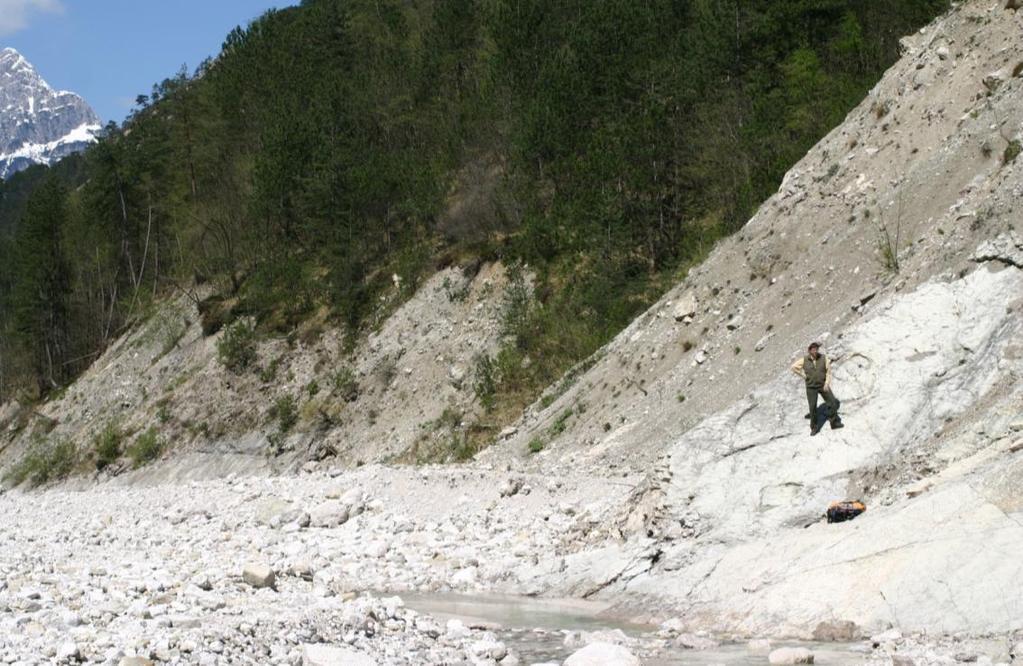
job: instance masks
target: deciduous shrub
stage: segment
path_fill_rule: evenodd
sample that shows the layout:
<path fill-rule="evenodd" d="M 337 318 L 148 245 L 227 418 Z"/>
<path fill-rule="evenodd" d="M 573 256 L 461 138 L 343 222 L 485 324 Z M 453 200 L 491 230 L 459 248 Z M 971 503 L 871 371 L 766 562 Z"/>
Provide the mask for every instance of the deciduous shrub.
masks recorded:
<path fill-rule="evenodd" d="M 227 327 L 217 345 L 218 358 L 225 367 L 237 373 L 241 372 L 248 368 L 256 359 L 256 332 L 253 323 L 247 320 L 240 320 Z"/>

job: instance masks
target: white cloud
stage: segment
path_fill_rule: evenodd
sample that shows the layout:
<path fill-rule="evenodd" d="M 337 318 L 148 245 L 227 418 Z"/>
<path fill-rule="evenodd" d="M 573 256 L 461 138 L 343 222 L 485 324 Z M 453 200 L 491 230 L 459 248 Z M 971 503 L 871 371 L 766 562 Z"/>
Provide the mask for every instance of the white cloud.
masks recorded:
<path fill-rule="evenodd" d="M 59 14 L 65 10 L 61 0 L 0 0 L 0 36 L 13 34 L 27 27 L 29 22 L 33 15 L 42 13 Z"/>

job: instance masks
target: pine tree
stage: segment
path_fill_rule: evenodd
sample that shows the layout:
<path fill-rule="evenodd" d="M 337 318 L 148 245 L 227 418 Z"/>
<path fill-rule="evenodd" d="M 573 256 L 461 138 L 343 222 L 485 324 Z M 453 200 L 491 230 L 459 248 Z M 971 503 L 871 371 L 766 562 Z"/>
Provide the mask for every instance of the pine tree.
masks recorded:
<path fill-rule="evenodd" d="M 28 358 L 38 390 L 42 394 L 59 385 L 70 376 L 67 369 L 70 347 L 70 327 L 68 302 L 70 275 L 61 236 L 67 218 L 66 193 L 58 180 L 51 177 L 43 181 L 30 198 L 16 235 L 14 265 L 16 278 L 9 299 L 12 316 L 12 330 L 15 340 Z"/>

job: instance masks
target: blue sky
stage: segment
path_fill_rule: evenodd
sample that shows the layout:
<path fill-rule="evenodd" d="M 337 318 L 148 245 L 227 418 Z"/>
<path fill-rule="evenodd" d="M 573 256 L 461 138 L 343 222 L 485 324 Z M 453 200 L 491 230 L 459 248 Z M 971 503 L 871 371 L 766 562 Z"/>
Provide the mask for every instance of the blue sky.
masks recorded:
<path fill-rule="evenodd" d="M 226 34 L 237 25 L 243 26 L 270 8 L 298 4 L 293 0 L 0 0 L 0 47 L 12 47 L 21 52 L 54 88 L 75 91 L 88 101 L 104 121 L 124 119 L 138 94 L 148 94 L 153 84 L 176 73 L 184 63 L 192 71 L 205 57 L 217 54 Z"/>

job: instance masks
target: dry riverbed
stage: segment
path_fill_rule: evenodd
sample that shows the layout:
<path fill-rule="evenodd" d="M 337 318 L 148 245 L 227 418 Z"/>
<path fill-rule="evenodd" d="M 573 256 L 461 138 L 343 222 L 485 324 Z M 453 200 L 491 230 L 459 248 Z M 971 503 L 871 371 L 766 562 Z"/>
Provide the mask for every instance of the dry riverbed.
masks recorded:
<path fill-rule="evenodd" d="M 531 478 L 476 467 L 396 468 L 369 466 L 353 472 L 268 478 L 255 477 L 133 486 L 106 484 L 78 492 L 64 490 L 0 495 L 0 663 L 394 664 L 645 663 L 654 664 L 767 663 L 771 651 L 788 644 L 686 633 L 684 622 L 652 607 L 647 618 L 668 618 L 639 625 L 614 619 L 606 602 L 548 601 L 520 596 L 542 594 L 530 572 L 595 540 L 600 520 L 629 488 L 627 481 L 617 490 L 583 477 Z M 934 649 L 891 634 L 871 643 L 809 645 L 819 663 L 892 663 L 890 656 L 910 647 L 928 663 L 942 663 Z M 986 659 L 985 652 L 956 643 L 943 653 Z"/>

